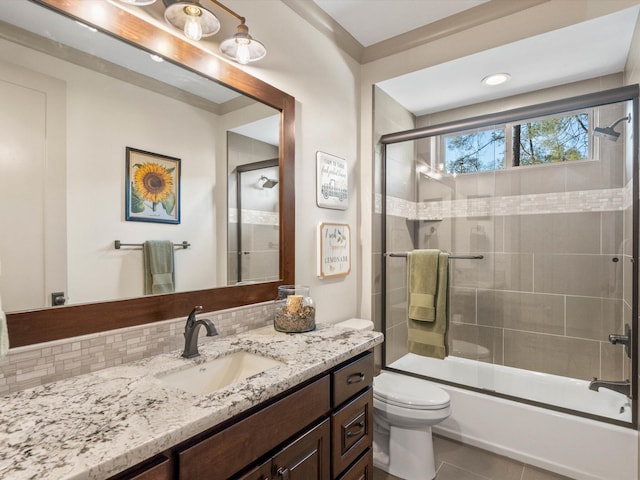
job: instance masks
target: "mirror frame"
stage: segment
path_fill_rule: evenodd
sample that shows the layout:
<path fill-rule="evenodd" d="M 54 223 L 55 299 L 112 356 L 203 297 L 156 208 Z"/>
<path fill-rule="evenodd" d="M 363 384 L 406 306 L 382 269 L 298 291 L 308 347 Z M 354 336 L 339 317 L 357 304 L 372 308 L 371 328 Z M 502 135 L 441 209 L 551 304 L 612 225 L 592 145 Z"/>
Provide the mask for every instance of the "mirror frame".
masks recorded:
<path fill-rule="evenodd" d="M 151 53 L 159 54 L 168 60 L 274 108 L 281 111 L 279 168 L 280 182 L 279 200 L 280 204 L 280 281 L 214 288 L 187 292 L 148 296 L 114 301 L 56 307 L 6 314 L 11 348 L 150 323 L 187 316 L 194 305 L 202 305 L 205 313 L 269 301 L 276 298 L 278 285 L 295 283 L 295 171 L 294 123 L 295 101 L 293 97 L 196 46 L 149 23 L 106 1 L 100 3 L 107 15 L 98 15 L 93 8 L 95 3 L 84 0 L 28 0 L 34 3 L 95 27 L 107 34 Z M 167 53 L 154 51 L 154 45 L 168 45 Z"/>

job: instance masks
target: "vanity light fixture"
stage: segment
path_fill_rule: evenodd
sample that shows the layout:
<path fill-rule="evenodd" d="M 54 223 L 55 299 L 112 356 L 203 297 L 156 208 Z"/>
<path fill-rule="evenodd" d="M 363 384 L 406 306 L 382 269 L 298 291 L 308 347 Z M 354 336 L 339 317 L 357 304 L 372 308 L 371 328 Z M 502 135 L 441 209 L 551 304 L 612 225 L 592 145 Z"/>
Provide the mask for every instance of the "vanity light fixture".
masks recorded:
<path fill-rule="evenodd" d="M 220 22 L 215 14 L 201 4 L 201 0 L 162 0 L 165 6 L 164 16 L 166 23 L 183 32 L 186 38 L 195 41 L 200 40 L 204 37 L 212 36 L 220 30 Z M 237 33 L 220 43 L 220 50 L 224 55 L 241 64 L 245 64 L 262 59 L 266 54 L 266 49 L 264 45 L 249 35 L 246 19 L 216 0 L 207 0 L 211 3 L 238 19 L 240 23 L 237 28 Z M 149 6 L 157 0 L 119 0 L 120 2 L 136 6 Z"/>
<path fill-rule="evenodd" d="M 262 43 L 254 39 L 249 35 L 247 26 L 243 17 L 237 28 L 237 33 L 230 38 L 223 41 L 220 46 L 221 52 L 228 57 L 233 59 L 241 64 L 245 64 L 262 59 L 266 54 L 266 48 Z"/>
<path fill-rule="evenodd" d="M 494 86 L 502 84 L 508 81 L 512 77 L 507 73 L 497 73 L 486 76 L 480 81 L 486 85 L 490 86 Z"/>
<path fill-rule="evenodd" d="M 204 37 L 213 35 L 219 31 L 220 27 L 220 23 L 217 17 L 210 11 L 200 5 L 198 0 L 186 1 L 170 2 L 163 0 L 166 6 L 164 17 L 167 23 L 180 30 L 183 30 L 185 36 L 191 40 L 197 41 Z"/>

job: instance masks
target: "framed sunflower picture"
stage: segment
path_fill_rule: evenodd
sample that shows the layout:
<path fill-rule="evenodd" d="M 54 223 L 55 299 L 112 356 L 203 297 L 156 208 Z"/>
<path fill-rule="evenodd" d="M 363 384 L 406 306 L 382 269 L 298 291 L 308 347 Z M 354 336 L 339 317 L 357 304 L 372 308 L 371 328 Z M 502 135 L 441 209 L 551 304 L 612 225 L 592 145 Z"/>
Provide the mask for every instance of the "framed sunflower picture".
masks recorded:
<path fill-rule="evenodd" d="M 181 160 L 176 158 L 127 147 L 126 152 L 126 182 L 125 205 L 127 221 L 137 221 L 180 224 L 180 186 Z"/>

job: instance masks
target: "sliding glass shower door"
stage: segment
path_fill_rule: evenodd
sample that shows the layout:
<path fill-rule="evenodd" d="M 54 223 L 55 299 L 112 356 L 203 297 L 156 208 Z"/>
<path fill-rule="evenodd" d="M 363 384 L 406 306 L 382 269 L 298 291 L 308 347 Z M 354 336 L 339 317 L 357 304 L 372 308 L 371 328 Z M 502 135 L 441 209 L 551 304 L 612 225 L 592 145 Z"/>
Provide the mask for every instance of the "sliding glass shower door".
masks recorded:
<path fill-rule="evenodd" d="M 619 101 L 601 103 L 602 93 L 587 99 L 563 101 L 499 114 L 488 120 L 462 119 L 458 128 L 452 121 L 445 126 L 428 127 L 382 136 L 383 189 L 381 199 L 383 303 L 384 330 L 386 335 L 384 358 L 386 367 L 412 371 L 412 362 L 407 350 L 407 277 L 406 254 L 416 249 L 438 249 L 449 253 L 449 305 L 448 358 L 432 361 L 428 370 L 413 373 L 527 402 L 624 423 L 636 422 L 629 397 L 634 393 L 635 364 L 631 349 L 624 346 L 627 329 L 635 331 L 637 312 L 637 148 L 634 142 L 636 93 L 619 88 Z M 588 401 L 581 404 L 568 400 L 564 385 L 573 385 L 586 393 Z M 609 410 L 595 406 L 603 400 Z"/>

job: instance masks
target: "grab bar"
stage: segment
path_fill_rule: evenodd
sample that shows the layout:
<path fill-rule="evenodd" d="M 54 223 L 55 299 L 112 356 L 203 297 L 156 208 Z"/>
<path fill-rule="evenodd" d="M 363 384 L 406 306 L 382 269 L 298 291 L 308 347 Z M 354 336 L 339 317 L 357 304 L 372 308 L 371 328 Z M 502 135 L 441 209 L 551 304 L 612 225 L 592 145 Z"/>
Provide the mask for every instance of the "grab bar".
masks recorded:
<path fill-rule="evenodd" d="M 138 247 L 142 248 L 144 244 L 140 243 L 123 243 L 119 240 L 115 240 L 114 243 L 114 248 L 117 249 L 121 249 L 121 247 Z M 192 245 L 186 241 L 181 242 L 183 243 L 177 243 L 179 244 L 174 243 L 173 246 L 175 247 L 179 247 L 185 249 L 186 249 Z"/>
<path fill-rule="evenodd" d="M 479 254 L 477 255 L 463 255 L 451 254 L 448 259 L 470 259 L 475 260 L 484 259 L 484 256 Z M 409 253 L 405 252 L 390 252 L 385 254 L 385 256 L 392 257 L 407 257 Z"/>

